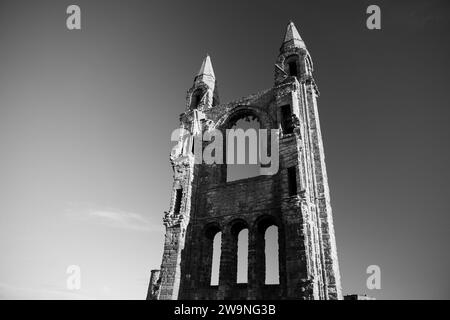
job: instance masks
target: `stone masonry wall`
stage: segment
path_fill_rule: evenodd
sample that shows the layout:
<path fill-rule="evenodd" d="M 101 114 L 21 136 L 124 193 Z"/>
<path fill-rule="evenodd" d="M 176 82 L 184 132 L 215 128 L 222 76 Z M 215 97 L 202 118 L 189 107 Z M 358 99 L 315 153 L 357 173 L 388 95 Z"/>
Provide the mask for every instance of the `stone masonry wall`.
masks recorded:
<path fill-rule="evenodd" d="M 194 163 L 194 156 L 185 154 L 182 143 L 171 155 L 171 163 L 174 170 L 174 180 L 170 208 L 164 217 L 166 232 L 163 257 L 159 278 L 153 272 L 147 299 L 342 299 L 339 269 L 324 152 L 317 105 L 318 90 L 312 75 L 312 60 L 294 25 L 290 23 L 275 69 L 275 84 L 273 88 L 224 104 L 219 104 L 216 82 L 209 57 L 205 60 L 192 88 L 188 92 L 186 110 L 180 117 L 180 127 L 192 133 L 203 133 L 212 129 L 219 129 L 224 133 L 240 118 L 251 116 L 259 120 L 262 129 L 275 129 L 279 140 L 279 171 L 273 175 L 264 175 L 230 182 L 226 181 L 227 164 L 215 164 L 211 165 Z M 265 285 L 265 232 L 272 224 L 278 227 L 279 267 L 279 285 Z M 237 283 L 237 257 L 238 235 L 242 229 L 248 229 L 248 283 Z M 222 235 L 219 280 L 219 285 L 210 285 L 214 237 L 219 231 Z M 282 125 L 286 106 L 291 109 L 293 130 L 285 130 Z M 192 95 L 200 91 L 205 93 L 198 106 L 192 106 Z M 286 61 L 297 63 L 298 75 L 290 75 Z M 289 188 L 291 173 L 295 172 L 295 193 Z"/>

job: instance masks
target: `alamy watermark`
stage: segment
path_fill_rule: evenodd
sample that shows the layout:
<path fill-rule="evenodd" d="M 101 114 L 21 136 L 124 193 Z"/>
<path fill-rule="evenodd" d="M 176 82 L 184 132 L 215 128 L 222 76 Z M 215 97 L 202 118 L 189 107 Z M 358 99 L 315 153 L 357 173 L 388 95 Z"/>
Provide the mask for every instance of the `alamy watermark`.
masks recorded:
<path fill-rule="evenodd" d="M 367 278 L 366 285 L 369 290 L 371 290 L 375 289 L 380 290 L 381 288 L 381 270 L 379 266 L 377 265 L 371 265 L 367 267 L 366 273 L 371 275 Z"/>
<path fill-rule="evenodd" d="M 367 7 L 366 12 L 366 13 L 371 15 L 366 19 L 366 25 L 369 30 L 380 30 L 381 28 L 381 10 L 379 6 L 377 5 L 371 5 Z"/>
<path fill-rule="evenodd" d="M 172 149 L 171 155 L 174 157 L 181 155 L 194 157 L 194 163 L 199 164 L 203 163 L 208 164 L 261 164 L 260 175 L 272 175 L 277 173 L 279 168 L 279 129 L 256 129 L 250 128 L 244 131 L 242 128 L 234 129 L 227 129 L 225 134 L 226 140 L 222 131 L 218 129 L 212 129 L 207 131 L 203 134 L 199 133 L 192 134 L 186 129 L 180 128 L 173 131 L 170 140 L 179 142 Z M 248 153 L 245 145 L 248 141 Z M 224 153 L 224 145 L 225 143 L 226 153 Z M 268 136 L 270 132 L 270 141 Z M 248 155 L 248 161 L 245 160 Z"/>
<path fill-rule="evenodd" d="M 66 272 L 69 276 L 67 277 L 66 284 L 68 290 L 80 290 L 81 288 L 81 268 L 77 265 L 71 265 L 67 267 Z"/>
<path fill-rule="evenodd" d="M 66 27 L 70 30 L 80 30 L 81 28 L 81 10 L 79 6 L 77 5 L 69 5 L 66 10 L 66 14 L 71 14 L 67 17 L 66 22 Z"/>

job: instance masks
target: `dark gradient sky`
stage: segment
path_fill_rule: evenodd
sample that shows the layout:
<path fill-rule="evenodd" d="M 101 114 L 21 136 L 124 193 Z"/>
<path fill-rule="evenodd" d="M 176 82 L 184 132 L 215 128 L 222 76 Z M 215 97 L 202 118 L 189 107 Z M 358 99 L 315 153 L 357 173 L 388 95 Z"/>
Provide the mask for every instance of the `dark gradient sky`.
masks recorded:
<path fill-rule="evenodd" d="M 383 299 L 450 298 L 449 201 L 450 190 L 449 111 L 450 5 L 449 1 L 172 1 L 10 1 L 0 0 L 0 256 L 0 297 L 73 297 L 65 291 L 66 266 L 79 263 L 83 275 L 81 297 L 106 298 L 145 298 L 150 269 L 160 266 L 163 240 L 162 215 L 168 209 L 172 175 L 168 159 L 171 146 L 170 135 L 184 109 L 186 92 L 206 53 L 210 54 L 219 86 L 220 99 L 225 102 L 272 87 L 275 60 L 289 19 L 294 21 L 312 56 L 320 92 L 319 105 L 344 293 L 365 293 Z M 65 26 L 66 7 L 75 2 L 82 9 L 82 31 L 68 31 Z M 369 4 L 379 4 L 382 12 L 382 31 L 366 30 L 366 9 Z M 381 290 L 368 290 L 365 286 L 367 265 L 381 266 Z"/>

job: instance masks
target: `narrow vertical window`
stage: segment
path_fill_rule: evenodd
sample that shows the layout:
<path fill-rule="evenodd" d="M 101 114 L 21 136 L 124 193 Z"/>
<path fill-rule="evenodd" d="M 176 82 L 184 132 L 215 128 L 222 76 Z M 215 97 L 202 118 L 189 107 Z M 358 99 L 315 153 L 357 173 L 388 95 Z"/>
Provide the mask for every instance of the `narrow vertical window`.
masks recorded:
<path fill-rule="evenodd" d="M 292 196 L 297 194 L 297 181 L 296 166 L 292 166 L 294 167 L 290 167 L 287 169 L 288 177 L 288 184 L 289 196 Z"/>
<path fill-rule="evenodd" d="M 295 60 L 288 62 L 289 70 L 289 75 L 291 76 L 298 77 L 297 61 Z"/>
<path fill-rule="evenodd" d="M 202 95 L 202 91 L 200 90 L 198 90 L 194 92 L 191 97 L 191 109 L 197 109 L 197 108 L 201 101 Z"/>
<path fill-rule="evenodd" d="M 288 134 L 292 133 L 293 131 L 293 127 L 292 114 L 290 105 L 285 105 L 281 106 L 281 122 L 283 133 Z"/>
<path fill-rule="evenodd" d="M 312 72 L 312 66 L 309 58 L 308 58 L 306 59 L 305 60 L 306 68 L 306 72 L 309 74 L 313 73 Z"/>
<path fill-rule="evenodd" d="M 265 264 L 266 268 L 265 273 L 265 284 L 279 284 L 279 256 L 278 235 L 279 237 L 278 230 L 278 226 L 273 225 L 266 229 L 265 236 Z"/>
<path fill-rule="evenodd" d="M 211 274 L 210 285 L 213 286 L 218 285 L 219 283 L 220 260 L 221 252 L 221 239 L 222 233 L 218 231 L 214 237 L 213 244 L 213 252 L 211 270 Z"/>
<path fill-rule="evenodd" d="M 191 105 L 193 109 L 196 109 L 198 107 L 199 101 L 199 95 L 197 94 L 193 96 L 192 101 L 192 105 Z"/>
<path fill-rule="evenodd" d="M 175 202 L 174 208 L 174 212 L 175 214 L 179 214 L 181 206 L 182 194 L 182 189 L 180 188 L 181 189 L 176 189 Z"/>
<path fill-rule="evenodd" d="M 238 237 L 237 263 L 237 283 L 248 283 L 248 229 L 244 229 L 239 232 Z"/>

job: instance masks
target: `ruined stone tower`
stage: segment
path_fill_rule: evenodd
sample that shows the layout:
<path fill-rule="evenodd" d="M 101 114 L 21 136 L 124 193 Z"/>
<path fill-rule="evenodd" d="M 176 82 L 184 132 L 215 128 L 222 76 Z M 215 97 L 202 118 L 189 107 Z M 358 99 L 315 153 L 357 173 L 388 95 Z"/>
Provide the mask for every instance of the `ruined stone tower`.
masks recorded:
<path fill-rule="evenodd" d="M 318 89 L 314 80 L 312 59 L 294 24 L 290 21 L 275 66 L 274 86 L 269 89 L 226 104 L 220 104 L 215 76 L 209 55 L 205 59 L 187 94 L 186 111 L 180 116 L 181 127 L 193 134 L 201 134 L 215 128 L 225 133 L 239 119 L 250 116 L 258 120 L 262 129 L 276 129 L 279 143 L 279 169 L 274 175 L 263 175 L 235 181 L 227 181 L 227 164 L 194 163 L 194 155 L 182 151 L 186 147 L 181 138 L 178 147 L 172 151 L 170 159 L 174 174 L 174 179 L 170 207 L 163 219 L 166 231 L 163 257 L 160 271 L 153 269 L 147 299 L 342 299 L 340 278 L 324 152 L 317 105 Z M 265 284 L 265 231 L 274 224 L 278 229 L 278 252 L 279 284 Z M 246 283 L 237 283 L 237 257 L 238 235 L 244 229 L 248 229 L 248 279 Z M 218 285 L 211 285 L 211 267 L 213 258 L 213 239 L 220 231 L 221 237 L 220 269 Z"/>

